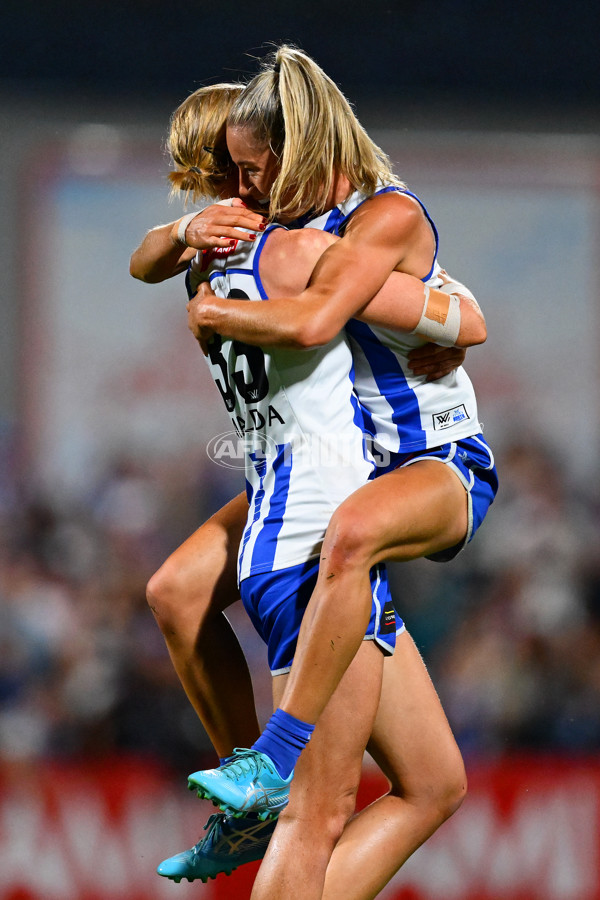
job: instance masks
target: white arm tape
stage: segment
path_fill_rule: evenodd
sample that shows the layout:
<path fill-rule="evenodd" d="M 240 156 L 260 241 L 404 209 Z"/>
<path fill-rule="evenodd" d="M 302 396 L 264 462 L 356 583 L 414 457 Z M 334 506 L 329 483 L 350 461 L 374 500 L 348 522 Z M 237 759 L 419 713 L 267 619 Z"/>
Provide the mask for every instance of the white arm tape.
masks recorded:
<path fill-rule="evenodd" d="M 198 211 L 187 214 L 180 221 L 177 230 L 177 241 L 183 245 L 188 246 L 185 237 L 186 230 L 192 219 L 198 215 Z"/>
<path fill-rule="evenodd" d="M 449 307 L 444 323 L 428 318 L 426 314 L 430 295 L 429 287 L 425 286 L 425 301 L 422 314 L 419 323 L 412 333 L 420 335 L 432 342 L 440 345 L 450 347 L 455 345 L 459 335 L 461 322 L 460 299 L 452 293 L 449 298 Z"/>

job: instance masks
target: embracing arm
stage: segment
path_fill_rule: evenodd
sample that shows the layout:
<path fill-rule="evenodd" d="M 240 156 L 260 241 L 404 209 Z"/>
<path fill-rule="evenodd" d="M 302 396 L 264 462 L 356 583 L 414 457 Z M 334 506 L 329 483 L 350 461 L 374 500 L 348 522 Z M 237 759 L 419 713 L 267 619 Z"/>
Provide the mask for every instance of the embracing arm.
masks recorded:
<path fill-rule="evenodd" d="M 196 250 L 186 246 L 172 237 L 173 229 L 177 227 L 179 220 L 177 222 L 155 227 L 147 233 L 139 246 L 133 253 L 130 260 L 130 273 L 133 277 L 150 284 L 159 283 L 186 270 L 189 261 L 195 256 Z"/>
<path fill-rule="evenodd" d="M 293 232 L 297 240 L 302 233 L 305 242 L 313 236 L 316 263 L 305 280 L 298 282 L 298 256 L 285 256 L 280 248 L 271 268 L 279 273 L 276 281 L 264 279 L 270 303 L 258 305 L 216 297 L 205 284 L 188 305 L 189 327 L 202 344 L 215 332 L 250 344 L 304 348 L 325 344 L 333 338 L 353 315 L 372 324 L 408 332 L 414 331 L 422 320 L 427 290 L 420 279 L 405 272 L 393 272 L 399 246 L 410 244 L 411 230 L 421 231 L 416 240 L 422 240 L 422 215 L 416 207 L 403 205 L 398 217 L 398 205 L 379 202 L 374 222 L 372 214 L 375 203 L 365 213 L 362 208 L 355 213 L 345 236 L 340 240 L 312 229 Z M 424 320 L 443 321 L 450 304 L 448 293 L 460 294 L 460 325 L 455 339 L 448 341 L 464 347 L 484 342 L 486 338 L 485 321 L 473 297 L 463 286 L 454 283 L 443 286 L 442 291 L 431 290 Z M 275 242 L 289 246 L 289 240 L 276 233 L 269 238 L 262 259 L 272 252 Z M 402 257 L 397 264 L 411 265 Z M 425 331 L 424 336 L 430 340 L 436 339 Z"/>
<path fill-rule="evenodd" d="M 255 232 L 265 228 L 265 220 L 263 216 L 248 209 L 241 200 L 236 198 L 214 204 L 197 213 L 182 217 L 174 222 L 151 229 L 146 235 L 140 245 L 133 253 L 130 260 L 130 275 L 147 283 L 159 283 L 184 271 L 199 249 L 228 246 L 235 240 L 255 240 Z"/>
<path fill-rule="evenodd" d="M 425 331 L 428 318 L 437 324 L 447 317 L 451 294 L 457 298 L 459 307 L 458 332 L 455 338 L 444 345 L 465 348 L 486 342 L 487 334 L 485 319 L 477 302 L 471 293 L 462 284 L 449 280 L 440 290 L 430 289 L 428 303 L 424 313 L 426 293 L 423 283 L 414 276 L 394 272 L 374 298 L 355 314 L 356 318 L 368 324 L 408 333 L 417 332 L 435 344 L 435 335 Z M 200 340 L 203 329 L 197 326 L 197 320 L 205 309 L 218 316 L 221 309 L 225 310 L 231 336 L 249 343 L 295 347 L 303 349 L 324 344 L 335 336 L 340 329 L 334 330 L 330 337 L 315 314 L 310 311 L 316 321 L 310 321 L 305 309 L 295 309 L 289 319 L 277 323 L 276 335 L 267 313 L 273 305 L 278 305 L 278 298 L 270 299 L 264 310 L 267 314 L 266 324 L 262 315 L 263 307 L 253 307 L 259 315 L 247 317 L 248 304 L 223 299 L 216 296 L 208 284 L 203 283 L 188 305 L 190 328 Z M 268 340 L 261 341 L 261 334 L 269 335 Z"/>

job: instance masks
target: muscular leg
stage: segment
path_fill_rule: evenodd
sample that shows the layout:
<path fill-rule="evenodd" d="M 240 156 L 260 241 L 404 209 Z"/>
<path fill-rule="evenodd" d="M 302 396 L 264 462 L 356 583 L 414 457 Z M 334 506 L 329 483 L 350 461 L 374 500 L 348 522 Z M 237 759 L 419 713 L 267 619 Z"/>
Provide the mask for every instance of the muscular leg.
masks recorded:
<path fill-rule="evenodd" d="M 383 656 L 373 641 L 363 641 L 359 650 L 318 722 L 310 742 L 298 761 L 287 808 L 282 812 L 254 885 L 251 900 L 317 900 L 321 897 L 328 861 L 345 825 L 354 810 L 356 792 L 360 778 L 364 748 L 371 732 L 380 691 Z M 274 681 L 274 700 L 277 707 L 287 676 L 278 676 Z M 335 897 L 345 897 L 342 892 Z"/>
<path fill-rule="evenodd" d="M 405 633 L 398 637 L 395 655 L 385 660 L 381 696 L 369 747 L 371 754 L 391 783 L 391 791 L 363 810 L 349 822 L 334 850 L 327 871 L 323 900 L 369 900 L 377 895 L 411 854 L 459 807 L 466 792 L 466 776 L 461 756 L 432 683 L 411 637 Z"/>
<path fill-rule="evenodd" d="M 177 549 L 151 578 L 147 589 L 148 601 L 164 636 L 172 662 L 187 695 L 220 757 L 229 756 L 235 746 L 250 746 L 260 733 L 255 708 L 251 679 L 244 655 L 224 610 L 239 598 L 237 583 L 237 553 L 247 515 L 247 500 L 242 493 L 213 516 Z"/>
<path fill-rule="evenodd" d="M 315 723 L 359 647 L 366 630 L 369 613 L 369 569 L 383 559 L 407 560 L 430 554 L 455 545 L 463 539 L 467 530 L 467 496 L 464 488 L 456 475 L 443 463 L 433 460 L 424 460 L 405 468 L 398 469 L 365 485 L 349 497 L 333 515 L 323 546 L 318 581 L 304 616 L 293 666 L 281 702 L 281 708 L 302 721 Z"/>

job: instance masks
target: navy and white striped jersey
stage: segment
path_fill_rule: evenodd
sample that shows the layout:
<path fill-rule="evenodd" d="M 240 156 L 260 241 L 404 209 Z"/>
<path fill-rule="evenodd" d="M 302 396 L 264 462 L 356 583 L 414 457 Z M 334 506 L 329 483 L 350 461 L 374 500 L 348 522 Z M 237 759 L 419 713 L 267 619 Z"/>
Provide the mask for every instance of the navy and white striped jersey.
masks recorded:
<path fill-rule="evenodd" d="M 231 419 L 232 426 L 244 448 L 249 514 L 239 553 L 239 580 L 254 574 L 288 568 L 318 555 L 329 520 L 340 503 L 373 475 L 374 466 L 365 449 L 362 414 L 353 391 L 352 357 L 346 336 L 340 334 L 326 346 L 309 350 L 264 349 L 217 336 L 211 341 L 208 363 Z M 188 290 L 192 295 L 207 274 L 217 295 L 259 301 L 267 298 L 259 274 L 259 258 L 272 227 L 252 244 L 240 243 L 235 247 L 196 256 L 188 272 Z"/>
<path fill-rule="evenodd" d="M 423 376 L 415 376 L 408 367 L 408 352 L 426 342 L 420 337 L 366 324 L 353 319 L 347 323 L 346 332 L 350 339 L 355 368 L 355 389 L 363 408 L 366 431 L 374 437 L 373 448 L 379 467 L 384 469 L 393 464 L 399 454 L 412 453 L 474 435 L 481 430 L 473 386 L 463 366 L 437 381 L 428 383 Z M 337 235 L 342 234 L 349 217 L 369 196 L 356 192 L 340 205 L 307 223 L 305 227 L 318 228 Z M 437 259 L 439 241 L 437 230 L 423 203 L 409 191 L 389 186 L 381 189 L 377 194 L 397 190 L 408 194 L 420 204 L 435 236 L 435 253 L 430 272 L 421 280 L 434 289 L 442 284 L 439 274 L 442 269 Z"/>

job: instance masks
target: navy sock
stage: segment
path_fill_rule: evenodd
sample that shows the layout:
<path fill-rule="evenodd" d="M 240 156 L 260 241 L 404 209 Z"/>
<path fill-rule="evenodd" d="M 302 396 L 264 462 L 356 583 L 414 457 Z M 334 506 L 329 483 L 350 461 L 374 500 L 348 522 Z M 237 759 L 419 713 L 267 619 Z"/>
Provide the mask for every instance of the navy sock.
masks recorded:
<path fill-rule="evenodd" d="M 259 739 L 253 744 L 252 748 L 267 755 L 273 762 L 280 776 L 285 779 L 290 775 L 302 751 L 310 739 L 315 726 L 302 721 L 287 713 L 281 709 L 277 709 L 271 717 Z"/>

